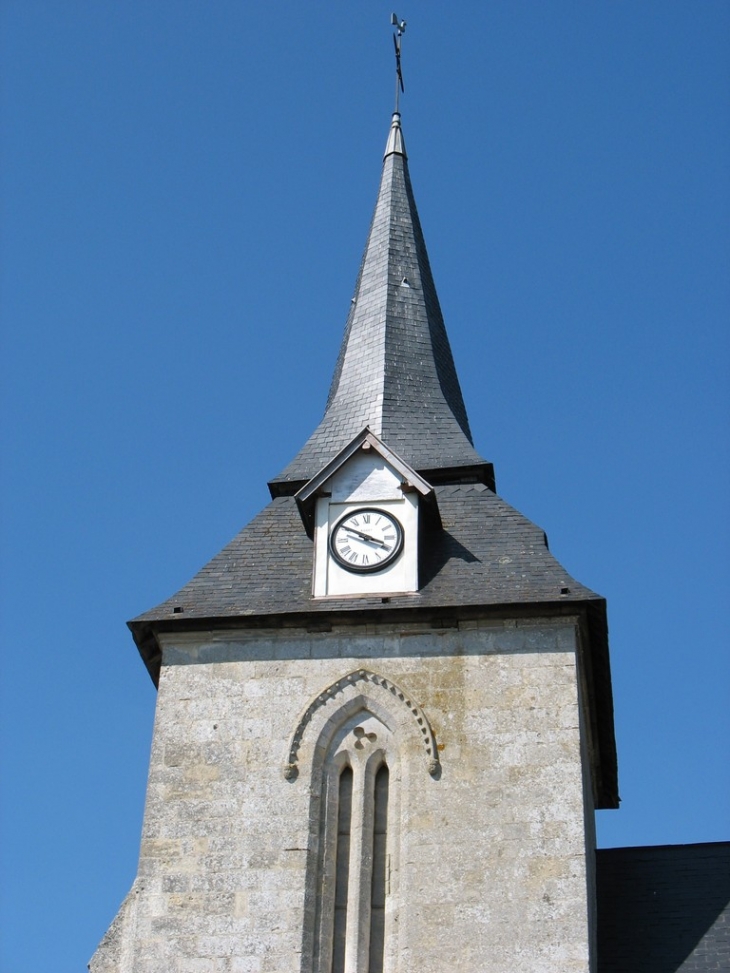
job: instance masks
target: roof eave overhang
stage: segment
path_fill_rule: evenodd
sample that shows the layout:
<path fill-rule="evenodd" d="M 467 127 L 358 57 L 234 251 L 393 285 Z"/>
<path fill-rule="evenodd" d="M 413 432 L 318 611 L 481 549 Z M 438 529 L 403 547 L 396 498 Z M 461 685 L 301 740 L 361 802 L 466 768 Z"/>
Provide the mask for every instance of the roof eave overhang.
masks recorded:
<path fill-rule="evenodd" d="M 492 492 L 496 492 L 496 483 L 493 463 L 487 462 L 453 466 L 444 466 L 417 470 L 418 475 L 433 486 L 444 484 L 471 483 L 481 483 L 488 487 Z M 288 496 L 294 496 L 311 481 L 301 478 L 288 480 L 280 479 L 269 481 L 268 485 L 270 494 L 272 499 Z"/>

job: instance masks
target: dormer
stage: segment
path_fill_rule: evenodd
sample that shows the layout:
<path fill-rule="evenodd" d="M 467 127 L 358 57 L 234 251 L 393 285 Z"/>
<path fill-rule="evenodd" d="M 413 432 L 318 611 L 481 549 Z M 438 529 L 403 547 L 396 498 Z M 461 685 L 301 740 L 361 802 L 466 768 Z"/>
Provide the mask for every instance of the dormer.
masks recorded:
<path fill-rule="evenodd" d="M 313 538 L 313 593 L 314 597 L 417 592 L 419 581 L 419 551 L 424 525 L 440 526 L 434 489 L 367 427 L 295 495 L 308 534 Z"/>

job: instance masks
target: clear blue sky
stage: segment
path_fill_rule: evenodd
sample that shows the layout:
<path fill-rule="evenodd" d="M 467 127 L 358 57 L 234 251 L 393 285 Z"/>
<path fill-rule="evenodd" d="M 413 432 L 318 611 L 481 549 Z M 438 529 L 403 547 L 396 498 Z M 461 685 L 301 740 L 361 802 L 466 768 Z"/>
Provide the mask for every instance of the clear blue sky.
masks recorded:
<path fill-rule="evenodd" d="M 377 189 L 393 94 L 390 4 L 367 2 L 198 3 L 191 0 L 4 0 L 1 17 L 2 97 L 2 899 L 0 973 L 77 973 L 84 968 L 135 874 L 155 695 L 124 622 L 175 592 L 267 502 L 266 481 L 292 458 L 321 416 Z M 730 4 L 711 0 L 529 0 L 451 4 L 405 0 L 403 125 L 418 205 L 478 450 L 495 464 L 499 493 L 548 532 L 552 551 L 573 575 L 608 598 L 622 809 L 598 815 L 602 846 L 718 840 L 730 837 L 728 590 L 730 227 Z"/>

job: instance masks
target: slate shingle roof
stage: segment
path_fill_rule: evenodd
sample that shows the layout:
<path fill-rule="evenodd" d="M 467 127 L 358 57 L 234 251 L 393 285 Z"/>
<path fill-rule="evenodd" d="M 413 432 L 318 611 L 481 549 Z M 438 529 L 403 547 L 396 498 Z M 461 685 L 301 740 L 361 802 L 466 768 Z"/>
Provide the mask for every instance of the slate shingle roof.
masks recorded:
<path fill-rule="evenodd" d="M 473 446 L 468 420 L 438 299 L 414 198 L 400 126 L 400 114 L 394 114 L 376 206 L 323 419 L 301 451 L 270 485 L 273 496 L 296 490 L 288 484 L 307 482 L 366 425 L 417 471 L 486 465 Z"/>
<path fill-rule="evenodd" d="M 544 532 L 482 484 L 456 484 L 435 487 L 443 527 L 430 534 L 421 561 L 421 589 L 415 593 L 391 596 L 387 607 L 451 607 L 471 605 L 533 605 L 547 602 L 596 600 L 600 597 L 570 577 L 548 550 Z M 179 608 L 186 618 L 235 617 L 306 612 L 354 611 L 383 606 L 381 596 L 315 599 L 311 594 L 313 545 L 305 530 L 294 498 L 278 497 L 256 517 L 177 594 L 134 621 L 167 619 Z"/>
<path fill-rule="evenodd" d="M 637 847 L 598 850 L 597 856 L 598 952 L 598 973 L 710 973 L 730 970 L 730 842 L 669 846 Z"/>

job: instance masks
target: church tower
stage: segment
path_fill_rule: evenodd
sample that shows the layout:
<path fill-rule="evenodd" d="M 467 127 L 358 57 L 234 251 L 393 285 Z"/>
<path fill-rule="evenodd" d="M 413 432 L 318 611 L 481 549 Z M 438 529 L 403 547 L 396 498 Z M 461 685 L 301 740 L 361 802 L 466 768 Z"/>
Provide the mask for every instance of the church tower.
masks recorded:
<path fill-rule="evenodd" d="M 493 468 L 475 450 L 412 191 L 399 112 L 390 125 L 376 206 L 323 419 L 298 454 L 270 484 L 271 503 L 175 596 L 129 623 L 135 642 L 159 691 L 137 880 L 89 965 L 94 973 L 586 973 L 595 969 L 594 808 L 617 807 L 617 778 L 605 601 L 565 573 L 548 549 L 545 533 L 496 495 Z"/>

